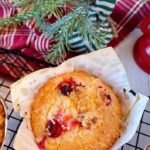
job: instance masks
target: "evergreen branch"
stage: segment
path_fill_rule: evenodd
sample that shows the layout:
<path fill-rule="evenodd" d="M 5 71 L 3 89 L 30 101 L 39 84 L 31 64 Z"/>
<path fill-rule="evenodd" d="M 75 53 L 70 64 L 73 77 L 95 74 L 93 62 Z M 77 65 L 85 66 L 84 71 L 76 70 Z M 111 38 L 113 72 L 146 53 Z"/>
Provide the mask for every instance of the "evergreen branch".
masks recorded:
<path fill-rule="evenodd" d="M 15 7 L 26 7 L 34 1 L 35 0 L 17 0 L 14 4 Z"/>
<path fill-rule="evenodd" d="M 55 37 L 55 39 L 57 42 L 51 49 L 50 53 L 45 57 L 53 62 L 51 63 L 57 63 L 65 59 L 66 54 L 69 50 L 70 52 L 69 44 L 68 40 L 72 38 L 72 33 L 76 31 L 78 31 L 79 35 L 83 37 L 82 38 L 90 42 L 90 45 L 93 45 L 98 49 L 102 47 L 103 39 L 106 35 L 106 33 L 102 33 L 99 29 L 98 24 L 93 21 L 91 21 L 89 16 L 90 16 L 88 9 L 84 8 L 82 8 L 80 12 L 79 10 L 81 9 L 77 9 L 73 12 L 68 15 L 67 14 L 68 18 L 64 17 L 55 23 L 55 25 L 53 31 L 51 32 L 50 33 L 57 33 Z M 46 28 L 45 29 L 46 33 L 49 33 L 49 31 L 47 30 L 50 30 L 50 27 Z M 65 44 L 64 45 L 64 46 L 61 45 Z M 58 22 L 58 26 L 57 24 Z M 73 15 L 74 14 L 76 15 Z"/>
<path fill-rule="evenodd" d="M 52 49 L 50 49 L 50 51 L 48 55 L 46 57 L 47 60 L 51 60 L 49 61 L 55 64 L 58 64 L 63 61 L 66 56 L 66 55 L 69 50 L 67 49 L 66 48 L 65 44 L 63 43 L 66 43 L 66 38 L 62 35 L 61 30 L 56 36 L 55 34 L 55 39 L 57 39 L 57 43 L 53 45 Z"/>
<path fill-rule="evenodd" d="M 71 2 L 71 0 L 18 0 L 15 4 L 15 6 L 25 7 L 29 7 L 27 6 L 32 5 L 30 9 L 27 12 L 23 11 L 23 7 L 21 13 L 11 17 L 7 17 L 2 19 L 0 19 L 0 26 L 3 27 L 11 25 L 19 24 L 18 23 L 26 21 L 32 18 L 33 17 L 35 17 L 37 21 L 38 22 L 41 29 L 42 29 L 42 26 L 46 27 L 50 25 L 44 25 L 40 23 L 44 16 L 45 17 L 47 15 L 51 16 L 53 15 L 57 17 L 58 18 L 62 16 L 62 12 L 60 8 L 61 7 L 62 7 L 66 4 Z M 87 0 L 89 1 L 91 0 Z"/>
<path fill-rule="evenodd" d="M 63 5 L 65 2 L 69 2 L 71 0 L 20 0 L 22 1 L 17 1 L 15 4 L 15 6 L 22 6 L 22 7 L 26 5 L 26 7 L 30 6 L 26 4 L 28 4 L 32 3 L 30 4 L 32 5 L 31 8 L 27 11 L 23 11 L 23 7 L 22 10 L 19 14 L 18 14 L 11 17 L 7 17 L 2 19 L 0 19 L 0 27 L 5 27 L 11 25 L 15 25 L 25 21 L 29 20 L 34 17 L 38 20 L 39 20 L 45 16 L 45 15 L 49 14 L 53 15 L 53 14 L 57 15 L 61 13 L 59 12 L 58 11 L 58 7 Z M 57 12 L 59 13 L 56 13 Z"/>
<path fill-rule="evenodd" d="M 75 10 L 67 15 L 63 16 L 62 18 L 58 20 L 54 23 L 50 25 L 51 24 L 45 23 L 42 19 L 39 23 L 38 21 L 38 25 L 42 31 L 42 32 L 47 33 L 48 37 L 49 36 L 58 31 L 62 26 L 67 25 L 69 28 L 69 25 L 70 23 L 73 28 L 74 26 L 74 20 L 77 20 L 77 17 L 79 20 L 78 16 L 79 18 L 81 14 L 82 13 L 84 12 L 84 8 L 82 7 L 76 9 Z M 68 25 L 66 23 L 67 21 Z"/>
<path fill-rule="evenodd" d="M 55 10 L 59 10 L 57 9 L 60 8 L 64 6 L 66 4 L 72 0 L 44 0 L 42 1 L 38 0 L 41 2 L 40 9 L 41 14 L 44 16 L 48 14 L 53 14 L 57 11 Z"/>
<path fill-rule="evenodd" d="M 7 17 L 2 19 L 0 19 L 0 27 L 5 27 L 10 25 L 14 25 L 20 23 L 20 22 L 24 22 L 32 18 L 36 15 L 36 12 L 30 11 L 32 12 L 24 13 L 24 12 L 11 17 Z"/>

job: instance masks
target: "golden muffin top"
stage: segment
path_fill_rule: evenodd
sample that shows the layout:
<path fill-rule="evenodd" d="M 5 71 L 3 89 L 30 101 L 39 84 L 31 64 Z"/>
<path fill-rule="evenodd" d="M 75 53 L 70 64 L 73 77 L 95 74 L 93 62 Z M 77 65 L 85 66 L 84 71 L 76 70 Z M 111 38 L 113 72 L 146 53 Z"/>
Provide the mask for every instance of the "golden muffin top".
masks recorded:
<path fill-rule="evenodd" d="M 32 103 L 31 114 L 31 124 L 36 143 L 37 143 L 40 149 L 53 150 L 108 150 L 115 142 L 119 137 L 121 133 L 122 113 L 122 107 L 120 101 L 111 88 L 99 78 L 91 75 L 87 73 L 80 71 L 75 72 L 70 72 L 59 75 L 48 80 L 39 91 L 36 95 Z"/>

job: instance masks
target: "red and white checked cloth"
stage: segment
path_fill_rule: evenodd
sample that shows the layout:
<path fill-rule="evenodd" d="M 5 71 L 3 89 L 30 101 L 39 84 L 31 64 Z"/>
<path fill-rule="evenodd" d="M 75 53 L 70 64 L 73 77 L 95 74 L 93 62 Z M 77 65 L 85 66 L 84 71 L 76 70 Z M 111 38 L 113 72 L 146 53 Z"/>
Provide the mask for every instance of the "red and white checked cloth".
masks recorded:
<path fill-rule="evenodd" d="M 14 30 L 10 29 L 0 35 L 0 47 L 13 50 L 14 51 L 19 50 L 24 54 L 28 56 L 33 57 L 40 60 L 44 60 L 42 56 L 42 53 L 46 53 L 44 51 L 45 47 L 47 50 L 52 44 L 51 38 L 47 38 L 45 35 L 40 33 L 35 26 L 35 22 L 33 20 L 32 22 L 28 22 L 24 25 L 23 26 L 19 26 Z M 110 43 L 109 45 L 113 46 L 114 47 L 115 46 L 121 41 L 140 23 L 143 18 L 150 15 L 150 0 L 149 2 L 145 0 L 118 0 L 114 10 L 112 14 L 111 13 L 111 17 L 116 23 L 116 30 L 118 34 L 118 37 L 113 39 Z M 15 8 L 9 3 L 9 0 L 0 0 L 0 17 L 9 16 L 13 15 L 19 11 Z M 5 74 L 9 73 L 12 77 L 17 78 L 22 76 L 30 72 L 25 70 L 23 74 L 22 69 L 18 69 L 16 68 L 14 72 L 13 69 L 10 73 L 10 65 L 3 63 L 3 65 L 0 64 L 0 72 L 2 72 Z M 28 63 L 24 60 L 28 65 L 26 65 L 28 71 L 29 70 L 34 71 L 36 68 L 34 64 Z M 23 60 L 19 60 L 14 63 L 18 66 L 20 66 L 23 64 Z M 13 65 L 16 58 L 12 54 L 11 59 Z M 0 57 L 0 62 L 2 61 L 5 56 L 1 54 Z"/>

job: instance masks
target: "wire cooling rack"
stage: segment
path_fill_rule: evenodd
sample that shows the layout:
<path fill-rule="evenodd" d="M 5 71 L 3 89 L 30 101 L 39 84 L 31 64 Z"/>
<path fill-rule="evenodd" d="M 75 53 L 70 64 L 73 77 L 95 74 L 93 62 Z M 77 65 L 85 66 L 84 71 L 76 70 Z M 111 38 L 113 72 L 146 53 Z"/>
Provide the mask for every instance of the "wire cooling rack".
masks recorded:
<path fill-rule="evenodd" d="M 6 77 L 10 79 L 14 79 L 16 80 L 25 75 L 29 73 L 37 70 L 43 68 L 50 66 L 52 67 L 55 66 L 55 65 L 47 63 L 43 61 L 39 61 L 38 59 L 32 58 L 22 54 L 20 51 L 15 50 L 9 50 L 1 48 L 0 49 L 0 76 L 2 76 Z"/>
<path fill-rule="evenodd" d="M 6 103 L 7 107 L 8 107 L 7 112 L 8 110 L 8 126 L 6 138 L 6 141 L 4 145 L 3 150 L 14 150 L 13 145 L 14 140 L 18 129 L 22 121 L 22 120 L 19 116 L 19 114 L 15 112 L 12 106 L 11 100 L 10 97 L 10 85 L 14 82 L 3 78 L 0 78 L 0 94 L 3 98 Z M 150 100 L 143 114 L 139 127 L 131 141 L 123 146 L 120 150 L 144 150 L 145 147 L 150 144 Z M 28 69 L 28 73 L 35 71 L 27 67 L 27 62 L 32 61 L 38 66 L 34 68 L 36 70 L 45 66 L 48 66 L 48 64 L 42 64 L 41 62 L 37 62 L 37 60 L 26 59 L 24 62 L 24 66 L 20 67 L 21 66 L 17 66 L 16 61 L 17 63 L 18 59 L 23 59 L 21 55 L 11 54 L 7 51 L 5 59 L 1 60 L 0 61 L 0 66 L 1 68 L 4 64 L 8 66 L 9 70 L 10 71 L 6 74 L 3 74 L 4 77 L 5 76 L 10 76 L 12 69 L 21 69 L 21 71 L 25 73 L 23 73 L 16 76 L 16 79 L 25 74 Z M 16 57 L 15 61 L 11 62 L 11 58 L 9 61 L 6 60 L 11 56 L 12 57 L 12 55 L 15 55 Z M 0 56 L 3 52 L 5 51 L 0 51 Z M 2 73 L 0 73 L 1 76 L 2 74 Z"/>

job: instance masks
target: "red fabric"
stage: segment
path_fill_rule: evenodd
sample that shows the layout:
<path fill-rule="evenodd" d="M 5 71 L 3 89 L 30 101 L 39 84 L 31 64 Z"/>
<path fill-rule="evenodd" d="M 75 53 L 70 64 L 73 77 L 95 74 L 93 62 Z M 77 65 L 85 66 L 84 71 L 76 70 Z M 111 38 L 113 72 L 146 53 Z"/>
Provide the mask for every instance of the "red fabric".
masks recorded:
<path fill-rule="evenodd" d="M 48 67 L 49 65 L 43 62 L 38 62 L 38 61 L 33 59 L 27 58 L 24 56 L 20 56 L 20 54 L 15 54 L 7 52 L 9 51 L 3 50 L 1 48 L 0 53 L 0 77 L 4 77 L 8 78 L 12 80 L 13 79 L 18 79 L 26 75 L 31 72 L 38 70 L 38 69 Z"/>
<path fill-rule="evenodd" d="M 118 37 L 113 39 L 110 43 L 109 45 L 114 47 L 115 46 L 127 36 L 133 29 L 137 27 L 140 22 L 147 16 L 150 16 L 150 1 L 148 2 L 141 0 L 119 0 L 116 5 L 112 14 L 111 13 L 111 18 L 115 21 L 117 25 L 116 24 L 116 28 L 118 35 Z"/>
<path fill-rule="evenodd" d="M 48 53 L 48 49 L 50 49 L 54 43 L 54 41 L 52 37 L 48 38 L 46 35 L 41 33 L 36 26 L 35 22 L 33 19 L 32 21 L 28 21 L 23 25 L 19 25 L 15 27 L 12 28 L 10 27 L 4 30 L 4 29 L 1 30 L 0 35 L 0 47 L 13 50 L 18 50 L 22 51 L 22 53 L 30 57 L 32 57 L 40 60 L 44 60 L 44 56 Z M 19 9 L 15 8 L 9 1 L 10 0 L 0 0 L 0 18 L 3 18 L 15 15 L 18 11 L 19 13 Z M 66 6 L 64 10 L 63 15 L 64 15 L 70 11 L 71 9 L 71 8 Z M 54 22 L 56 19 L 57 18 L 53 17 L 47 21 L 52 22 Z M 46 18 L 45 18 L 46 20 L 48 19 Z"/>
<path fill-rule="evenodd" d="M 27 56 L 35 58 L 39 60 L 44 60 L 43 57 L 48 52 L 44 50 L 50 48 L 54 42 L 52 38 L 48 38 L 43 34 L 38 31 L 35 25 L 35 20 L 28 22 L 24 25 L 17 26 L 16 28 L 12 30 L 11 28 L 5 32 L 1 33 L 0 38 L 0 47 L 13 50 L 14 51 L 19 50 L 24 54 Z M 150 15 L 150 2 L 145 2 L 142 0 L 118 0 L 118 1 L 113 12 L 111 16 L 112 18 L 116 23 L 116 29 L 119 36 L 111 41 L 109 45 L 114 47 L 115 46 L 121 41 L 140 23 L 143 18 L 149 15 Z M 24 75 L 30 72 L 43 67 L 46 67 L 46 65 L 37 67 L 35 62 L 30 61 L 30 62 L 26 61 L 26 59 L 22 58 L 22 60 L 14 61 L 16 60 L 16 56 L 15 55 L 11 55 L 11 57 L 5 58 L 4 53 L 0 54 L 0 70 L 3 74 L 7 74 L 15 78 L 19 78 Z M 9 0 L 0 0 L 0 17 L 4 17 L 9 16 L 16 14 L 19 10 L 13 7 L 8 1 Z M 28 69 L 24 70 L 20 69 L 19 67 L 24 64 L 26 64 Z M 4 58 L 10 62 L 8 63 L 1 63 Z M 10 63 L 12 66 L 15 62 L 16 69 L 15 67 L 11 68 Z M 25 61 L 26 63 L 22 62 Z M 19 66 L 18 68 L 16 67 Z M 39 64 L 40 65 L 40 61 Z"/>

